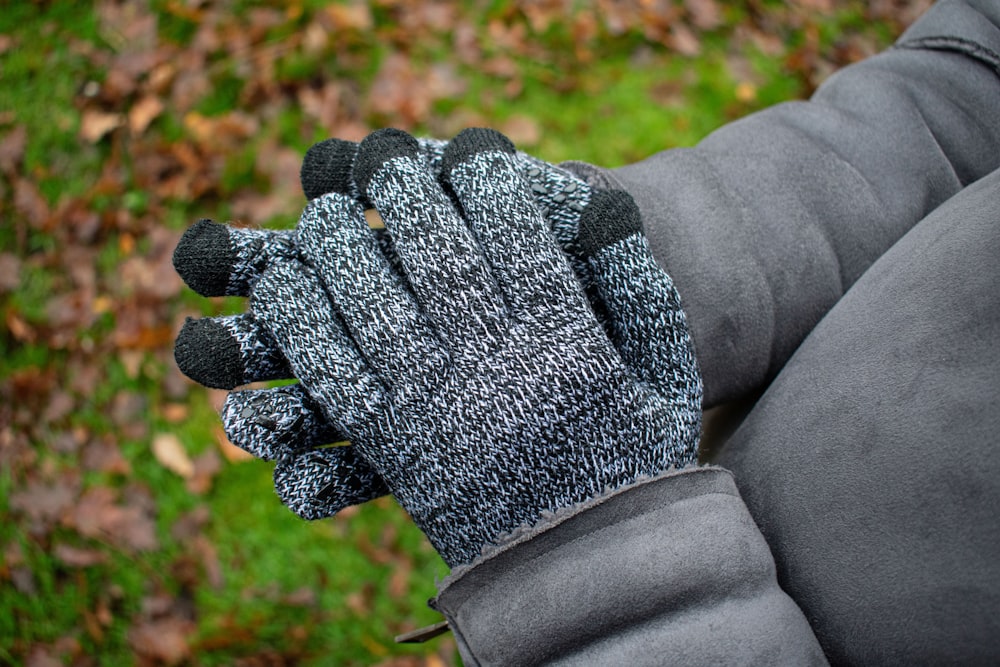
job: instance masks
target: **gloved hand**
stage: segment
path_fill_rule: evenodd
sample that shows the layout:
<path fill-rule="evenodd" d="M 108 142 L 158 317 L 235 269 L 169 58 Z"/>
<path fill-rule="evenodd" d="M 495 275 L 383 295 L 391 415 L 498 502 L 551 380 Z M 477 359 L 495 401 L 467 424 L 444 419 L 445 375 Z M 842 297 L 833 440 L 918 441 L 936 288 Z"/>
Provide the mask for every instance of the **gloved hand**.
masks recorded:
<path fill-rule="evenodd" d="M 665 303 L 659 298 L 643 301 L 644 293 L 674 295 L 669 277 L 656 266 L 640 236 L 605 263 L 587 257 L 576 237 L 582 214 L 596 230 L 605 225 L 609 208 L 620 207 L 638 225 L 638 213 L 625 194 L 597 192 L 565 171 L 518 153 L 514 159 L 522 176 L 529 181 L 533 198 L 547 205 L 546 214 L 562 246 L 572 250 L 577 276 L 588 282 L 592 306 L 602 315 L 609 304 L 608 332 L 626 362 L 640 377 L 669 370 L 671 359 L 690 351 L 682 312 L 676 302 Z M 232 393 L 222 413 L 230 439 L 261 458 L 279 460 L 275 470 L 275 486 L 284 503 L 305 518 L 319 518 L 385 493 L 385 485 L 354 456 L 351 447 L 318 448 L 345 437 L 324 418 L 299 385 Z M 200 292 L 246 294 L 271 260 L 296 255 L 293 233 L 235 230 L 203 221 L 190 229 L 174 258 L 179 270 Z M 251 379 L 288 377 L 288 370 L 274 344 L 252 316 L 198 320 L 178 338 L 178 360 L 183 368 L 201 360 L 202 373 L 214 374 L 215 381 L 230 374 L 229 386 Z M 333 139 L 311 148 L 302 171 L 305 192 L 315 195 L 318 187 L 351 193 L 356 199 L 364 200 L 348 175 L 358 146 Z M 443 142 L 423 142 L 420 155 L 430 170 L 439 170 Z M 380 234 L 382 249 L 393 262 L 399 264 L 387 235 Z M 597 290 L 590 274 L 594 270 L 603 282 L 603 290 Z M 240 381 L 245 368 L 260 374 Z M 670 314 L 671 322 L 665 327 L 658 315 Z M 643 310 L 660 310 L 651 318 L 642 317 Z M 690 388 L 674 386 L 668 390 L 679 394 Z M 676 336 L 675 325 L 684 335 Z"/>
<path fill-rule="evenodd" d="M 175 268 L 189 286 L 203 296 L 246 296 L 268 263 L 278 257 L 298 257 L 294 231 L 258 230 L 230 227 L 202 219 L 187 230 L 174 253 Z M 281 355 L 250 314 L 190 320 L 179 337 L 177 361 L 183 372 L 196 381 L 208 387 L 230 389 L 253 382 L 288 378 L 288 369 Z M 532 194 L 560 245 L 568 255 L 575 271 L 599 319 L 605 318 L 605 306 L 594 290 L 587 261 L 579 251 L 577 236 L 580 216 L 590 201 L 593 188 L 569 172 L 523 153 L 516 153 L 515 158 L 520 173 L 529 182 Z M 354 181 L 352 171 L 358 149 L 357 143 L 329 138 L 311 147 L 304 158 L 300 176 L 304 193 L 310 200 L 331 191 L 351 196 L 367 208 L 372 207 Z M 439 175 L 442 154 L 447 142 L 433 139 L 419 139 L 420 156 L 436 179 Z M 393 264 L 398 264 L 390 237 L 380 230 L 375 232 L 384 253 Z M 223 346 L 220 341 L 238 341 L 236 346 Z M 211 342 L 212 354 L 206 354 L 206 342 Z"/>
<path fill-rule="evenodd" d="M 308 265 L 287 257 L 272 260 L 252 289 L 251 307 L 318 408 L 351 439 L 353 456 L 375 470 L 450 566 L 471 562 L 485 545 L 549 512 L 694 460 L 700 423 L 700 382 L 676 293 L 645 247 L 637 214 L 629 199 L 611 193 L 581 224 L 579 239 L 609 306 L 616 303 L 623 330 L 642 319 L 664 333 L 658 342 L 674 352 L 669 358 L 642 340 L 617 351 L 595 317 L 567 261 L 546 230 L 546 225 L 514 163 L 512 146 L 499 134 L 478 129 L 461 134 L 443 151 L 442 172 L 462 212 L 427 170 L 415 140 L 395 130 L 376 133 L 363 142 L 353 171 L 362 193 L 374 203 L 386 224 L 403 271 L 396 271 L 379 248 L 356 201 L 333 193 L 311 202 L 301 220 L 296 242 Z"/>

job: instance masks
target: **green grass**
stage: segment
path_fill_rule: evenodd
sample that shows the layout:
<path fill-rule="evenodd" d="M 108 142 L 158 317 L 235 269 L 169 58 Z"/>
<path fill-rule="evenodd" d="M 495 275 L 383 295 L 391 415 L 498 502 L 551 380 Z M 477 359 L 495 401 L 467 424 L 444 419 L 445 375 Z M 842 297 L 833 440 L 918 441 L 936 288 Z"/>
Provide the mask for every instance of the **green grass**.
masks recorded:
<path fill-rule="evenodd" d="M 271 193 L 282 181 L 268 166 L 277 146 L 299 153 L 331 132 L 303 109 L 301 94 L 334 80 L 342 87 L 337 122 L 349 127 L 400 125 L 419 133 L 458 129 L 456 119 L 473 118 L 500 128 L 517 117 L 537 125 L 539 140 L 522 148 L 551 161 L 577 159 L 607 166 L 627 164 L 668 148 L 691 145 L 725 122 L 778 102 L 805 96 L 848 37 L 884 47 L 901 26 L 867 19 L 862 2 L 841 2 L 831 18 L 808 17 L 782 3 L 727 3 L 718 29 L 698 32 L 699 55 L 681 56 L 631 23 L 615 35 L 600 21 L 592 38 L 582 38 L 561 20 L 536 33 L 515 3 L 456 4 L 452 17 L 475 33 L 483 62 L 467 62 L 456 55 L 451 30 L 425 26 L 408 32 L 395 25 L 409 5 L 378 4 L 367 27 L 344 30 L 309 48 L 300 37 L 314 32 L 329 3 L 313 1 L 257 26 L 266 4 L 240 1 L 228 13 L 207 2 L 194 11 L 165 0 L 151 3 L 158 44 L 166 55 L 133 75 L 136 90 L 107 94 L 115 70 L 142 56 L 127 33 L 147 14 L 141 3 L 123 3 L 137 14 L 112 26 L 97 5 L 70 2 L 14 3 L 0 11 L 0 35 L 9 40 L 0 54 L 0 142 L 22 126 L 29 139 L 16 169 L 0 176 L 0 252 L 21 262 L 16 287 L 0 296 L 0 439 L 3 443 L 0 488 L 0 663 L 18 665 L 43 652 L 72 665 L 89 655 L 97 665 L 163 664 L 140 660 L 129 634 L 144 622 L 166 617 L 190 620 L 188 665 L 260 664 L 369 665 L 413 655 L 456 660 L 450 639 L 414 647 L 393 645 L 392 636 L 438 620 L 425 604 L 447 569 L 399 507 L 384 499 L 323 522 L 302 522 L 281 506 L 271 487 L 271 464 L 224 461 L 207 492 L 199 493 L 156 460 L 149 445 L 157 433 L 175 434 L 191 457 L 217 449 L 218 420 L 207 391 L 175 381 L 170 346 L 155 327 L 176 327 L 182 314 L 240 312 L 242 299 L 201 299 L 185 289 L 176 294 L 146 293 L 123 277 L 124 267 L 150 257 L 157 227 L 178 231 L 198 217 L 229 218 L 242 196 Z M 150 497 L 159 547 L 143 552 L 124 547 L 112 537 L 86 538 L 65 514 L 35 523 L 11 501 L 37 482 L 112 489 L 125 507 Z M 455 97 L 431 99 L 426 114 L 374 113 L 366 103 L 382 64 L 393 50 L 407 55 L 417 77 L 436 64 L 450 63 L 465 88 Z M 121 127 L 93 143 L 80 137 L 85 112 L 130 113 L 144 93 L 161 96 L 165 110 L 140 134 Z M 236 111 L 255 120 L 258 130 L 241 140 L 201 139 L 189 128 L 191 111 L 214 121 Z M 166 64 L 174 78 L 203 67 L 207 84 L 184 109 L 150 81 L 156 66 Z M 88 446 L 111 441 L 128 463 L 129 471 L 86 470 Z M 97 313 L 91 319 L 54 321 L 53 297 L 73 293 Z M 65 564 L 56 554 L 60 544 L 103 553 L 104 562 L 82 568 Z M 745 34 L 772 29 L 783 47 L 767 55 Z M 22 198 L 37 189 L 52 215 L 33 220 Z M 159 187 L 190 167 L 193 195 Z M 210 17 L 220 28 L 214 47 L 197 47 L 199 30 Z M 489 24 L 523 30 L 519 43 L 500 45 Z M 301 202 L 290 204 L 264 223 L 291 227 Z M 513 75 L 484 74 L 484 61 L 508 57 Z M 196 537 L 177 535 L 178 526 L 200 512 L 205 516 Z M 809 39 L 815 39 L 816 63 L 790 58 Z M 147 337 L 125 344 L 128 318 L 136 318 Z M 273 51 L 272 76 L 252 60 Z M 198 48 L 205 49 L 201 66 L 182 59 Z M 56 400 L 70 400 L 69 410 L 52 409 Z"/>

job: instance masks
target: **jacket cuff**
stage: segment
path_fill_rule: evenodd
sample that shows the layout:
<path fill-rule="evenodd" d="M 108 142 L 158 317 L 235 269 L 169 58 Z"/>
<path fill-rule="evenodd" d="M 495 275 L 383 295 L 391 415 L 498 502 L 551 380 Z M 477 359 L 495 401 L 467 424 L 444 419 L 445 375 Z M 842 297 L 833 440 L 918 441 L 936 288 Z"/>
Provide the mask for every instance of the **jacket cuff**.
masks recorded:
<path fill-rule="evenodd" d="M 777 584 L 773 558 L 738 493 L 731 474 L 720 468 L 690 468 L 639 482 L 552 518 L 443 581 L 432 605 L 447 617 L 466 665 L 534 664 L 558 661 L 589 665 L 700 664 L 827 664 L 815 638 L 801 611 Z"/>

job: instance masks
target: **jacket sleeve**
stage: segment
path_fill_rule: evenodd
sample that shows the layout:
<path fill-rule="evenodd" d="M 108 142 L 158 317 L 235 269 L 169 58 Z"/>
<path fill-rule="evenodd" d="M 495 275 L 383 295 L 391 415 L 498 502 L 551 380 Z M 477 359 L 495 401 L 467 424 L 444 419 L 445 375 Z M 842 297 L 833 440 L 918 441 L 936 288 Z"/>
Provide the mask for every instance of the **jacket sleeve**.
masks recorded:
<path fill-rule="evenodd" d="M 827 662 L 802 612 L 778 586 L 772 556 L 741 499 L 730 473 L 720 468 L 693 468 L 645 481 L 550 518 L 445 580 L 433 605 L 447 617 L 466 665 L 755 665 L 823 665 Z"/>
<path fill-rule="evenodd" d="M 844 69 L 828 79 L 809 101 L 781 104 L 722 127 L 693 148 L 668 150 L 625 168 L 589 174 L 590 180 L 627 189 L 639 204 L 654 253 L 673 278 L 684 301 L 704 377 L 706 407 L 735 399 L 766 385 L 814 326 L 859 276 L 918 221 L 959 190 L 1000 166 L 1000 5 L 997 0 L 943 0 L 911 27 L 892 49 Z"/>

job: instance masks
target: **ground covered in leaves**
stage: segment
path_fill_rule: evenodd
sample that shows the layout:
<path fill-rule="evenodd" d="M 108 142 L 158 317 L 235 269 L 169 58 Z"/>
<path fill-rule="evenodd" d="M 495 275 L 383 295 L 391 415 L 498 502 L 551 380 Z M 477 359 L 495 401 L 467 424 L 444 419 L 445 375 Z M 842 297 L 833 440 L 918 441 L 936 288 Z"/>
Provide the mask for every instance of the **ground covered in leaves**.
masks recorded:
<path fill-rule="evenodd" d="M 185 290 L 171 267 L 171 252 L 184 227 L 199 216 L 269 226 L 292 226 L 304 202 L 297 180 L 299 161 L 309 144 L 332 135 L 355 140 L 384 125 L 447 138 L 468 125 L 490 125 L 507 133 L 521 148 L 552 161 L 578 158 L 611 167 L 696 140 L 726 121 L 783 100 L 806 97 L 834 69 L 884 48 L 926 5 L 923 1 L 753 0 L 657 0 L 428 2 L 423 0 L 379 0 L 369 3 L 166 0 L 115 2 L 9 2 L 0 13 L 0 474 L 0 663 L 19 665 L 446 665 L 458 662 L 450 638 L 414 648 L 394 645 L 392 636 L 439 620 L 425 605 L 445 567 L 399 509 L 387 499 L 311 525 L 283 509 L 270 488 L 270 465 L 250 460 L 225 440 L 215 412 L 225 396 L 197 387 L 178 374 L 171 357 L 172 340 L 185 316 L 238 311 L 240 300 L 203 300 Z"/>

